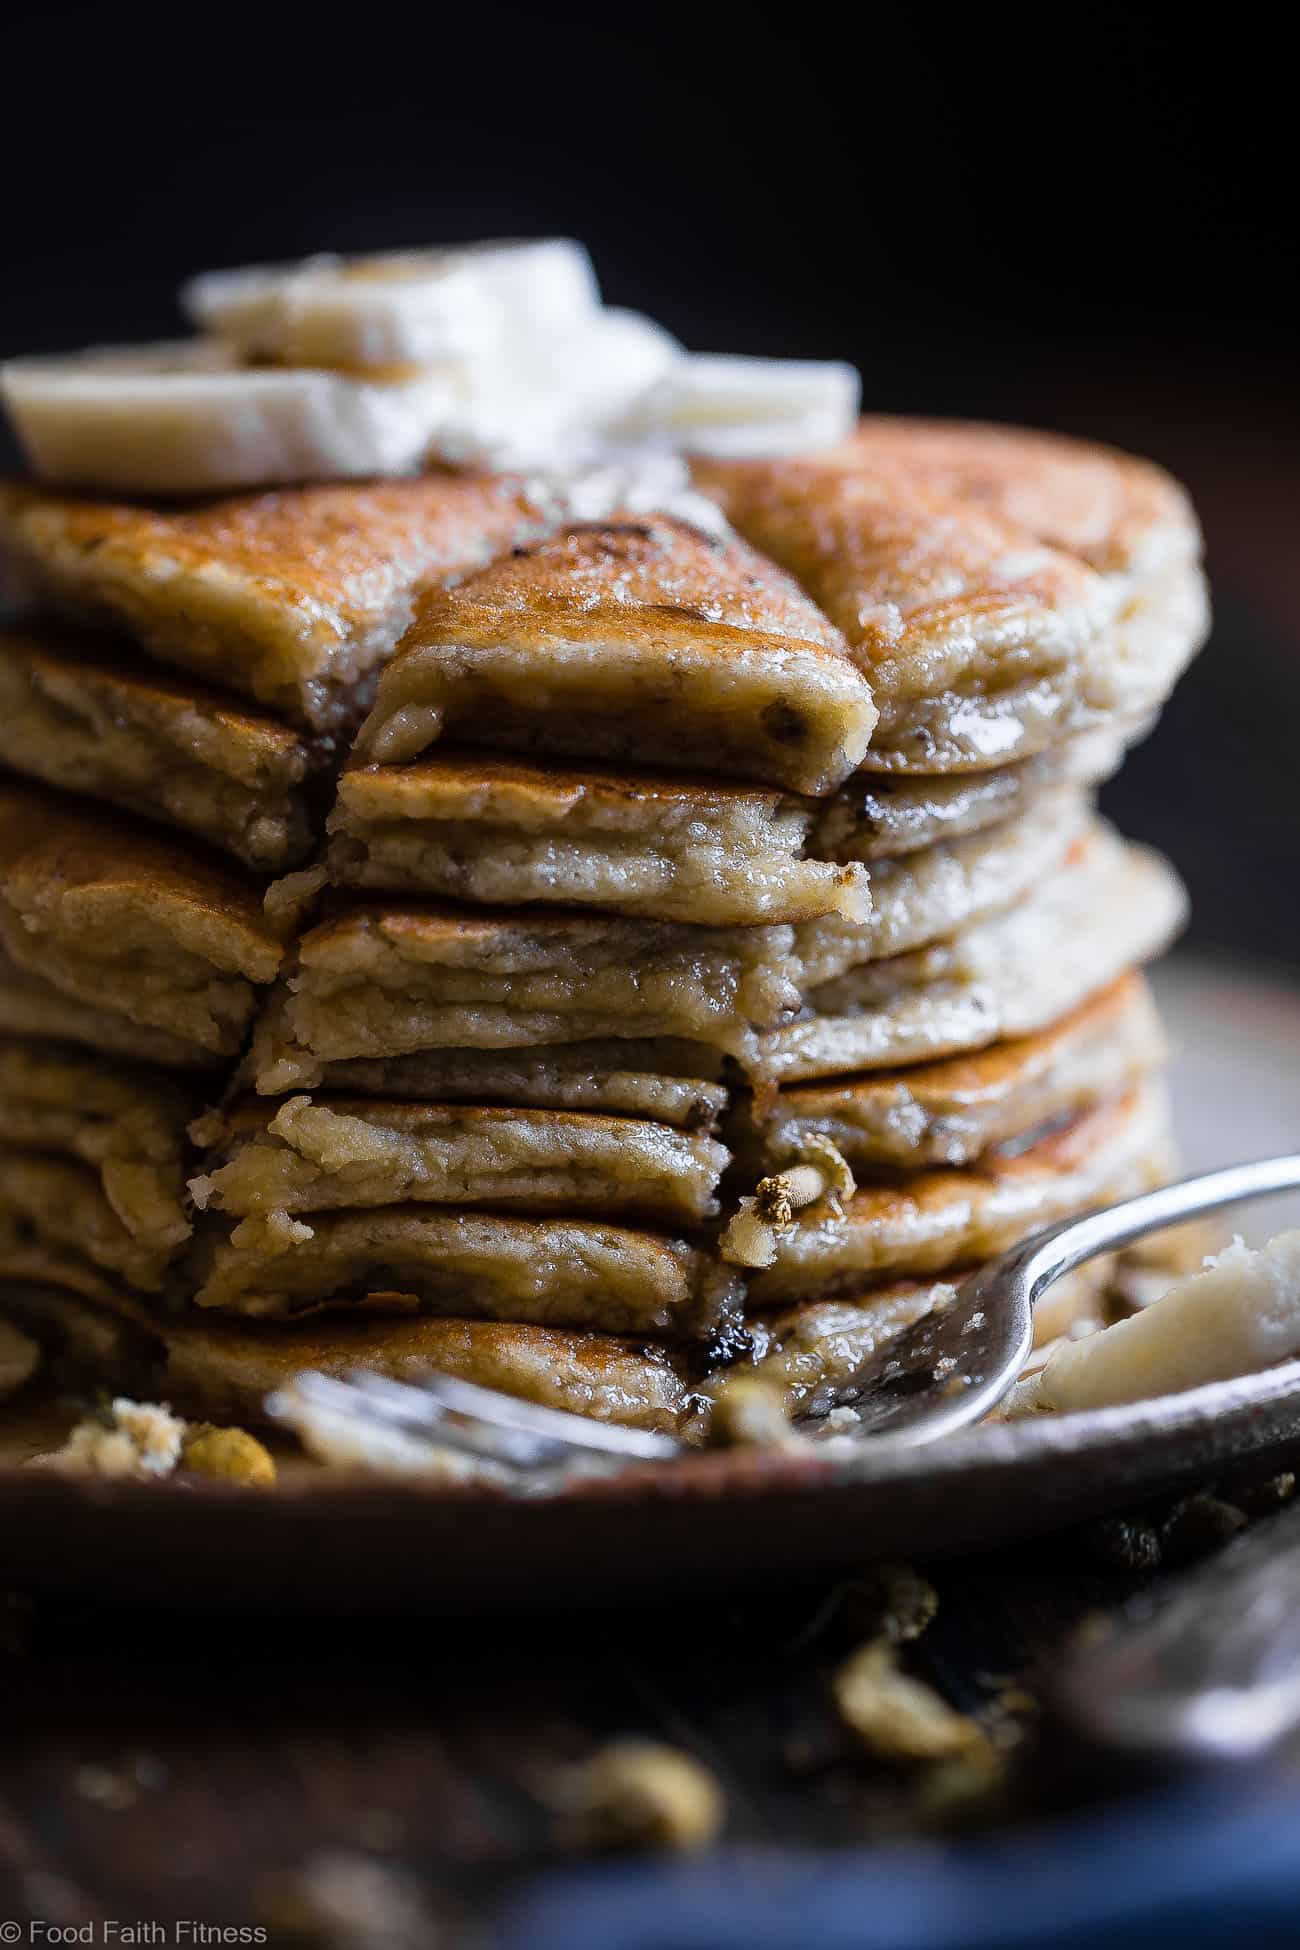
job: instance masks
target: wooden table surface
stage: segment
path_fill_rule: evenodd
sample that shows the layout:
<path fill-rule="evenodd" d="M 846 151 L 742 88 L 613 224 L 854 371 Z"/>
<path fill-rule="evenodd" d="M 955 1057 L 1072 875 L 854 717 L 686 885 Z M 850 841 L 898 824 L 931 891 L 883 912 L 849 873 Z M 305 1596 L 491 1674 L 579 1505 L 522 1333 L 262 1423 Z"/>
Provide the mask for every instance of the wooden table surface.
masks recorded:
<path fill-rule="evenodd" d="M 1008 1747 L 1008 1787 L 965 1808 L 935 1804 L 924 1771 L 886 1766 L 866 1754 L 835 1716 L 827 1681 L 870 1626 L 865 1590 L 852 1579 L 702 1606 L 452 1620 L 414 1616 L 362 1621 L 164 1614 L 69 1602 L 7 1603 L 0 1614 L 0 1681 L 4 1717 L 0 1783 L 0 1918 L 198 1920 L 269 1927 L 271 1942 L 292 1936 L 351 1943 L 374 1938 L 379 1912 L 396 1907 L 394 1934 L 427 1944 L 461 1942 L 539 1869 L 575 1859 L 553 1806 L 556 1772 L 613 1736 L 646 1735 L 689 1750 L 715 1772 L 727 1799 L 727 1840 L 748 1845 L 845 1845 L 962 1825 L 1034 1819 L 1074 1806 L 1097 1791 L 1056 1728 L 1045 1738 L 1031 1706 L 1038 1675 L 1081 1615 L 1116 1604 L 1154 1574 L 1119 1566 L 1133 1539 L 1111 1523 L 1004 1554 L 929 1567 L 941 1604 L 907 1662 L 961 1708 L 982 1713 Z M 351 1890 L 360 1917 L 338 1912 L 338 1888 Z"/>

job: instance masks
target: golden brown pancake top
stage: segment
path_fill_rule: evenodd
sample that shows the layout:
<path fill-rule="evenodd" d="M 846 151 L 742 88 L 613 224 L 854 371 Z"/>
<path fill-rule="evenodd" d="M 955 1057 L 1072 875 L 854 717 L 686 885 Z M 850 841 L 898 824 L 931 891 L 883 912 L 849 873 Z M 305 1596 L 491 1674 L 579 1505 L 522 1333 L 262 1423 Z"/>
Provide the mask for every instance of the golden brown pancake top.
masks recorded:
<path fill-rule="evenodd" d="M 999 516 L 950 498 L 907 475 L 810 459 L 701 464 L 701 480 L 747 540 L 795 574 L 842 632 L 856 660 L 875 686 L 891 697 L 922 696 L 959 679 L 979 645 L 1003 655 L 1015 650 L 1047 668 L 1080 650 L 1107 620 L 1107 603 L 1096 573 Z"/>
<path fill-rule="evenodd" d="M 734 538 L 711 538 L 678 521 L 657 516 L 572 525 L 561 533 L 505 556 L 454 589 L 431 591 L 423 598 L 408 644 L 456 640 L 468 625 L 478 640 L 491 631 L 514 644 L 527 645 L 557 627 L 634 638 L 653 651 L 655 629 L 699 625 L 721 657 L 733 644 L 752 634 L 843 653 L 841 633 L 781 569 Z"/>
<path fill-rule="evenodd" d="M 1173 560 L 1191 560 L 1199 551 L 1199 526 L 1186 493 L 1170 475 L 1151 462 L 1102 445 L 1045 432 L 995 424 L 871 416 L 863 419 L 854 435 L 824 458 L 857 470 L 899 470 L 936 493 L 989 511 L 1107 574 L 1153 574 Z"/>
<path fill-rule="evenodd" d="M 20 592 L 125 629 L 156 655 L 283 708 L 299 719 L 325 727 L 353 709 L 338 693 L 383 657 L 406 625 L 417 586 L 473 567 L 539 530 L 539 512 L 518 481 L 506 477 L 436 475 L 414 480 L 304 487 L 163 509 L 63 495 L 20 483 L 0 483 L 0 574 Z"/>

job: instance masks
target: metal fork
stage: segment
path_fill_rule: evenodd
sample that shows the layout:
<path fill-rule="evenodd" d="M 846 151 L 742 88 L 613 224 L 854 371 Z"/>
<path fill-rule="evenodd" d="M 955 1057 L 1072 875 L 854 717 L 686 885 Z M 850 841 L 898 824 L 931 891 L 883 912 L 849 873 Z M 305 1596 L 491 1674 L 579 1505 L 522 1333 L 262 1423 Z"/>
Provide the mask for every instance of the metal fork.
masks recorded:
<path fill-rule="evenodd" d="M 851 1439 L 911 1445 L 935 1440 L 983 1418 L 1014 1386 L 1031 1348 L 1033 1307 L 1058 1279 L 1083 1263 L 1166 1227 L 1233 1204 L 1300 1187 L 1299 1154 L 1229 1168 L 1186 1180 L 1039 1232 L 963 1284 L 946 1307 L 936 1308 L 883 1347 L 854 1383 L 852 1402 L 858 1425 Z M 295 1429 L 324 1425 L 381 1454 L 387 1467 L 426 1474 L 431 1447 L 459 1464 L 461 1471 L 526 1489 L 549 1489 L 559 1475 L 670 1460 L 687 1452 L 675 1439 L 548 1408 L 443 1374 L 406 1383 L 358 1371 L 343 1380 L 317 1373 L 306 1373 L 268 1399 L 268 1414 Z"/>
<path fill-rule="evenodd" d="M 428 1474 L 431 1451 L 461 1465 L 454 1473 L 539 1492 L 550 1488 L 558 1476 L 642 1462 L 670 1460 L 685 1453 L 685 1446 L 669 1436 L 594 1421 L 574 1413 L 552 1409 L 449 1375 L 432 1373 L 415 1381 L 401 1381 L 358 1370 L 343 1379 L 312 1371 L 301 1375 L 266 1401 L 271 1417 L 310 1439 L 310 1445 L 349 1448 L 399 1474 Z"/>

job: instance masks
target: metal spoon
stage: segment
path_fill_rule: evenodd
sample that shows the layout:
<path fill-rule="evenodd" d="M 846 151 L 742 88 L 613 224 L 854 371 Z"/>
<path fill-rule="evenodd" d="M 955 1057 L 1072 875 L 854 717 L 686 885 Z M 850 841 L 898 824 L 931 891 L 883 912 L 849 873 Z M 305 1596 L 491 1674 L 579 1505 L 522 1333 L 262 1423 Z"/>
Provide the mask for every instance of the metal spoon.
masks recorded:
<path fill-rule="evenodd" d="M 863 1436 L 893 1445 L 927 1443 L 976 1422 L 998 1404 L 1015 1384 L 1031 1348 L 1033 1307 L 1058 1279 L 1086 1261 L 1170 1226 L 1225 1206 L 1300 1187 L 1300 1153 L 1204 1174 L 1039 1232 L 960 1286 L 947 1306 L 933 1310 L 884 1346 L 855 1382 L 852 1399 Z M 674 1438 L 597 1422 L 443 1375 L 410 1384 L 358 1372 L 345 1381 L 319 1374 L 302 1375 L 267 1401 L 270 1416 L 296 1429 L 312 1414 L 383 1430 L 387 1443 L 432 1444 L 504 1472 L 522 1487 L 545 1488 L 573 1464 L 596 1468 L 670 1459 L 686 1451 Z"/>

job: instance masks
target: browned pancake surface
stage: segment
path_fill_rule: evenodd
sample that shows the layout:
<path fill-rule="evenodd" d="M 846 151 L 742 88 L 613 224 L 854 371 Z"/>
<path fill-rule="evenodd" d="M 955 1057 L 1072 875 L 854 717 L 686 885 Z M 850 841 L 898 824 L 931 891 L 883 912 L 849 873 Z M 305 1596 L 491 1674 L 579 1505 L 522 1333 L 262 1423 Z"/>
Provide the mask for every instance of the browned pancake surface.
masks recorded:
<path fill-rule="evenodd" d="M 350 717 L 355 705 L 345 690 L 386 655 L 407 623 L 417 587 L 473 567 L 539 531 L 544 521 L 522 486 L 510 478 L 439 475 L 418 480 L 304 487 L 164 509 L 63 495 L 18 483 L 0 484 L 0 568 L 14 589 L 65 610 L 122 627 L 157 656 L 273 704 L 320 728 Z"/>
<path fill-rule="evenodd" d="M 389 762 L 410 759 L 448 731 L 459 741 L 555 755 L 707 769 L 818 794 L 840 783 L 862 757 L 875 716 L 868 687 L 845 654 L 842 634 L 782 570 L 739 540 L 711 538 L 671 519 L 657 517 L 578 526 L 504 558 L 457 586 L 426 595 L 386 677 L 360 743 L 366 757 Z"/>

